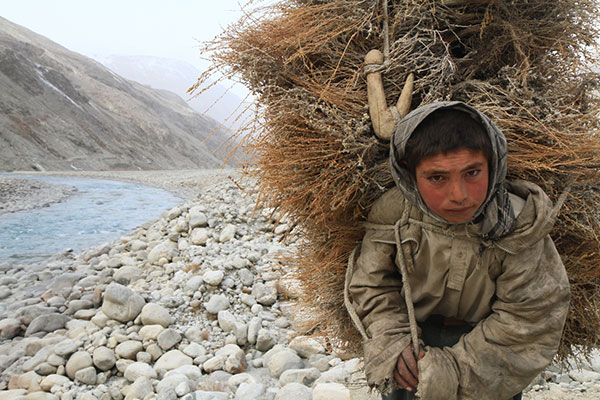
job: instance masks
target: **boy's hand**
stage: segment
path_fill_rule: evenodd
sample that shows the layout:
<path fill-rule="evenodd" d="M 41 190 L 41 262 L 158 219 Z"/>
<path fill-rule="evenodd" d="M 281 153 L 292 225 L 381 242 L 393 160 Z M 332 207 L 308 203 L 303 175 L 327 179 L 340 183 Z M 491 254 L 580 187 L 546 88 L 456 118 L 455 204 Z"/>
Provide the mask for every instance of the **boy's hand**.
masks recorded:
<path fill-rule="evenodd" d="M 424 357 L 425 354 L 422 346 L 419 346 L 419 355 L 417 360 L 413 353 L 413 346 L 411 344 L 405 348 L 399 356 L 394 371 L 394 378 L 400 387 L 409 391 L 416 391 L 418 383 L 418 370 L 417 361 Z"/>

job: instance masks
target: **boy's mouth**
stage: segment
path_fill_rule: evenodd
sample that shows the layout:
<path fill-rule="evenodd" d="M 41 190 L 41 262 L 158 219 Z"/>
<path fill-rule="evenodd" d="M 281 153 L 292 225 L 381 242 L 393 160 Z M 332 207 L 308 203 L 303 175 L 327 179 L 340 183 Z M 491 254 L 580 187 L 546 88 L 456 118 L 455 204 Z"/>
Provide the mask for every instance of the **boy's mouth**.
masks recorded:
<path fill-rule="evenodd" d="M 447 210 L 447 212 L 460 214 L 463 213 L 468 212 L 473 207 L 467 206 L 469 207 L 464 207 L 455 209 L 451 209 Z"/>
<path fill-rule="evenodd" d="M 457 223 L 463 223 L 470 219 L 472 215 L 473 211 L 473 207 L 461 207 L 463 208 L 451 209 L 446 209 L 445 211 L 446 215 L 446 219 L 450 222 Z"/>

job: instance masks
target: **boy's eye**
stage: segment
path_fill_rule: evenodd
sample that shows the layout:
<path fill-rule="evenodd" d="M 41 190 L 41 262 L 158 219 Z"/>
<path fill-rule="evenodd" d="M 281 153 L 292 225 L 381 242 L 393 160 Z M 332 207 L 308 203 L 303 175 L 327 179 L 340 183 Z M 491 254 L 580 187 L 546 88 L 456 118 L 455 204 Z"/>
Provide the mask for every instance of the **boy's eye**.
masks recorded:
<path fill-rule="evenodd" d="M 476 170 L 472 170 L 467 172 L 467 175 L 470 177 L 474 177 L 478 175 L 482 171 L 478 169 Z"/>
<path fill-rule="evenodd" d="M 433 175 L 428 177 L 428 180 L 433 183 L 439 183 L 443 181 L 444 177 L 441 175 Z"/>

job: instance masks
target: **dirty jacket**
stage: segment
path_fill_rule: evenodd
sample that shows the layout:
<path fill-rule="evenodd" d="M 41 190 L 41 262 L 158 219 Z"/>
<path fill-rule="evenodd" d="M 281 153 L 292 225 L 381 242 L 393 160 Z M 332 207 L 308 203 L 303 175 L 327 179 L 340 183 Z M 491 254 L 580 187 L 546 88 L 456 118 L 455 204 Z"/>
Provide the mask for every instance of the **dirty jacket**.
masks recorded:
<path fill-rule="evenodd" d="M 557 351 L 568 308 L 569 284 L 563 264 L 549 235 L 557 212 L 544 192 L 536 185 L 525 181 L 506 182 L 500 164 L 505 163 L 505 143 L 502 136 L 493 150 L 500 154 L 493 162 L 488 198 L 473 220 L 464 224 L 450 224 L 428 210 L 415 192 L 407 193 L 411 189 L 395 175 L 397 187 L 388 191 L 373 205 L 366 224 L 366 232 L 356 256 L 350 260 L 346 284 L 346 302 L 348 309 L 364 339 L 365 370 L 369 384 L 385 392 L 393 387 L 393 371 L 398 356 L 411 341 L 405 289 L 398 265 L 405 263 L 415 319 L 421 323 L 433 314 L 460 319 L 474 325 L 472 331 L 462 337 L 456 345 L 442 349 L 426 347 L 425 357 L 419 361 L 419 383 L 418 392 L 422 399 L 507 399 L 518 393 L 542 370 L 550 363 Z M 498 218 L 498 202 L 510 211 L 508 216 Z M 413 124 L 404 135 L 409 135 L 417 124 Z M 496 192 L 500 184 L 504 200 Z M 501 232 L 490 237 L 490 231 Z"/>

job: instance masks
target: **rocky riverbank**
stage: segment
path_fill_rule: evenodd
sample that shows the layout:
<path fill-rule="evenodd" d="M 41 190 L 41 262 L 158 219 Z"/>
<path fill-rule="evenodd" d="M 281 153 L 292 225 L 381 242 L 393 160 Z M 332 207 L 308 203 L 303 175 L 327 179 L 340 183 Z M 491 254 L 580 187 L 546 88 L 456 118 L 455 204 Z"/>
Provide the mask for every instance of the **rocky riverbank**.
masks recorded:
<path fill-rule="evenodd" d="M 50 204 L 62 201 L 77 191 L 75 187 L 64 185 L 55 185 L 35 180 L 0 176 L 0 214 L 10 212 L 14 212 L 49 206 Z"/>
<path fill-rule="evenodd" d="M 286 236 L 290 226 L 270 210 L 255 208 L 256 194 L 253 181 L 223 172 L 206 180 L 199 195 L 164 213 L 158 220 L 147 223 L 120 239 L 77 254 L 58 255 L 47 263 L 34 265 L 0 265 L 0 399 L 50 400 L 193 399 L 251 399 L 300 400 L 375 399 L 366 389 L 359 359 L 342 360 L 329 353 L 323 343 L 297 334 L 289 311 L 298 287 L 286 274 L 289 270 L 278 261 L 278 254 L 302 243 L 292 236 Z M 525 395 L 525 399 L 591 399 L 599 396 L 600 357 L 593 357 L 583 370 L 573 369 L 565 373 L 550 369 L 540 376 Z M 181 185 L 171 176 L 171 185 L 188 188 L 190 194 L 201 186 Z"/>

